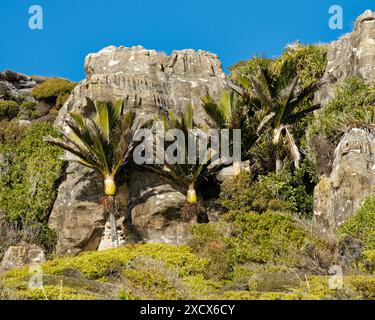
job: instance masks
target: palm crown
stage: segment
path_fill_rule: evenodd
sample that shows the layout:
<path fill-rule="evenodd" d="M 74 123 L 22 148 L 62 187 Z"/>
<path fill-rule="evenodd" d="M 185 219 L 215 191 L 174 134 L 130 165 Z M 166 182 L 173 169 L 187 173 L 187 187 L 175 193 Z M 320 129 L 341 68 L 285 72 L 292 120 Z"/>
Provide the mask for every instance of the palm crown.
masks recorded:
<path fill-rule="evenodd" d="M 189 104 L 183 114 L 179 117 L 172 111 L 161 117 L 163 123 L 166 131 L 173 129 L 180 129 L 184 136 L 184 141 L 175 140 L 171 141 L 166 141 L 164 144 L 163 150 L 158 150 L 164 153 L 165 161 L 164 165 L 147 167 L 150 169 L 173 181 L 184 190 L 187 192 L 187 200 L 188 204 L 196 204 L 197 202 L 196 185 L 204 173 L 207 172 L 208 163 L 210 159 L 209 143 L 210 139 L 203 139 L 206 143 L 205 148 L 206 152 L 202 154 L 203 159 L 198 159 L 198 154 L 192 155 L 189 156 L 189 137 L 195 139 L 195 137 L 192 130 L 198 128 L 194 122 L 194 107 Z M 174 145 L 176 153 L 183 155 L 184 159 L 175 163 L 171 160 L 173 155 L 167 149 Z M 196 163 L 191 163 L 191 157 L 194 157 Z M 205 134 L 203 130 L 200 133 Z"/>
<path fill-rule="evenodd" d="M 133 147 L 133 136 L 135 131 L 132 127 L 134 122 L 134 113 L 130 111 L 122 116 L 124 104 L 122 100 L 114 103 L 108 102 L 95 102 L 96 116 L 92 119 L 87 119 L 77 113 L 70 113 L 70 118 L 66 123 L 71 132 L 70 134 L 64 134 L 66 142 L 48 136 L 47 141 L 60 147 L 69 152 L 75 156 L 74 160 L 98 172 L 102 175 L 105 182 L 105 187 L 104 191 L 107 196 L 113 196 L 116 192 L 116 188 L 115 179 L 121 167 L 125 164 L 128 159 Z"/>
<path fill-rule="evenodd" d="M 297 168 L 300 158 L 300 154 L 290 129 L 292 125 L 303 118 L 310 113 L 320 108 L 320 104 L 312 104 L 310 99 L 321 84 L 317 81 L 304 86 L 301 85 L 298 75 L 296 61 L 285 61 L 281 66 L 281 71 L 276 75 L 271 72 L 267 67 L 267 63 L 259 64 L 256 75 L 237 75 L 236 79 L 242 86 L 246 92 L 252 94 L 252 103 L 261 108 L 260 115 L 260 123 L 257 130 L 259 134 L 270 126 L 273 131 L 273 142 L 275 146 L 287 145 L 289 153 Z M 279 170 L 279 164 L 277 164 L 277 170 Z"/>

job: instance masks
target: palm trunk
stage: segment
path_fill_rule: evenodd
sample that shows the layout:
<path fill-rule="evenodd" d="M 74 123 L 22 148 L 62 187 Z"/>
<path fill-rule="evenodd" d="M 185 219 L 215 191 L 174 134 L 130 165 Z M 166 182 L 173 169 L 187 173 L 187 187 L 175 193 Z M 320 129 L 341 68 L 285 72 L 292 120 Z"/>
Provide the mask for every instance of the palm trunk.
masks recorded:
<path fill-rule="evenodd" d="M 113 247 L 117 247 L 119 246 L 119 242 L 117 230 L 116 218 L 118 210 L 118 206 L 116 197 L 112 196 L 105 196 L 102 201 L 104 212 L 107 217 L 109 217 L 109 221 L 111 226 L 111 231 L 112 245 Z"/>
<path fill-rule="evenodd" d="M 240 161 L 237 161 L 233 162 L 233 175 L 236 176 L 240 174 L 242 169 L 242 163 Z"/>
<path fill-rule="evenodd" d="M 112 244 L 113 247 L 119 247 L 119 242 L 117 230 L 116 219 L 115 214 L 114 212 L 110 212 L 109 216 L 111 225 Z"/>
<path fill-rule="evenodd" d="M 197 202 L 197 196 L 194 183 L 191 183 L 189 186 L 189 188 L 187 194 L 187 200 L 188 204 L 196 204 Z"/>
<path fill-rule="evenodd" d="M 282 170 L 282 165 L 283 163 L 281 158 L 280 151 L 276 150 L 276 173 L 280 173 Z"/>

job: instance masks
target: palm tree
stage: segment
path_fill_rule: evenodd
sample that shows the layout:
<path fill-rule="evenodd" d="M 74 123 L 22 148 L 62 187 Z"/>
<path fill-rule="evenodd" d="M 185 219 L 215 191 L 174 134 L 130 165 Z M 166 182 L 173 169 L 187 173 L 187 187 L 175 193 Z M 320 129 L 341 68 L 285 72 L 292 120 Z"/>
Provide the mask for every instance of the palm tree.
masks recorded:
<path fill-rule="evenodd" d="M 251 103 L 250 95 L 248 93 L 245 89 L 237 87 L 237 90 L 232 89 L 223 91 L 222 95 L 217 103 L 211 96 L 206 96 L 202 97 L 202 105 L 207 114 L 210 118 L 212 122 L 212 126 L 218 129 L 241 129 L 241 142 L 242 158 L 243 160 L 247 159 L 250 150 L 257 140 L 258 136 L 255 129 L 255 105 Z M 233 163 L 234 175 L 238 175 L 241 171 L 241 161 L 236 161 Z"/>
<path fill-rule="evenodd" d="M 294 163 L 295 167 L 299 167 L 300 153 L 290 128 L 297 122 L 321 107 L 321 104 L 312 104 L 313 93 L 322 85 L 318 82 L 314 82 L 304 86 L 301 85 L 298 74 L 296 61 L 286 61 L 282 64 L 280 72 L 276 75 L 266 67 L 260 63 L 258 67 L 258 72 L 254 75 L 238 75 L 236 79 L 246 90 L 254 95 L 254 98 L 261 107 L 261 121 L 256 133 L 260 134 L 270 127 L 273 129 L 273 143 L 276 149 L 276 171 L 279 172 L 282 167 L 281 150 L 285 145 L 289 154 Z"/>
<path fill-rule="evenodd" d="M 187 204 L 193 206 L 198 204 L 198 198 L 196 188 L 199 183 L 201 178 L 208 172 L 208 163 L 210 159 L 209 142 L 210 140 L 205 131 L 201 130 L 200 133 L 205 135 L 208 140 L 203 139 L 206 144 L 205 146 L 207 151 L 203 156 L 203 159 L 200 159 L 197 154 L 193 155 L 189 155 L 189 134 L 191 138 L 196 139 L 196 136 L 192 130 L 198 129 L 194 122 L 194 107 L 189 104 L 180 118 L 172 111 L 158 119 L 163 122 L 166 132 L 172 129 L 177 129 L 181 131 L 184 137 L 183 141 L 176 140 L 170 141 L 165 141 L 164 146 L 162 151 L 165 157 L 164 165 L 154 166 L 146 166 L 147 168 L 152 170 L 165 177 L 176 184 L 186 192 Z M 182 154 L 184 158 L 177 162 L 172 161 L 172 157 L 175 157 L 167 151 L 173 144 L 177 154 Z M 195 163 L 191 163 L 191 157 L 195 158 Z"/>
<path fill-rule="evenodd" d="M 99 173 L 103 179 L 104 183 L 104 196 L 102 202 L 104 208 L 104 212 L 109 215 L 111 223 L 112 237 L 113 246 L 119 246 L 116 223 L 116 218 L 115 214 L 118 210 L 118 204 L 116 198 L 117 185 L 116 184 L 116 178 L 121 168 L 127 165 L 129 157 L 133 148 L 133 138 L 135 131 L 133 126 L 135 114 L 129 111 L 123 116 L 124 101 L 118 101 L 114 103 L 97 101 L 94 105 L 96 112 L 94 119 L 85 119 L 81 114 L 75 113 L 70 113 L 70 119 L 66 121 L 70 134 L 61 133 L 65 136 L 65 141 L 51 137 L 47 137 L 46 141 L 60 147 L 74 156 L 70 161 L 75 161 Z"/>

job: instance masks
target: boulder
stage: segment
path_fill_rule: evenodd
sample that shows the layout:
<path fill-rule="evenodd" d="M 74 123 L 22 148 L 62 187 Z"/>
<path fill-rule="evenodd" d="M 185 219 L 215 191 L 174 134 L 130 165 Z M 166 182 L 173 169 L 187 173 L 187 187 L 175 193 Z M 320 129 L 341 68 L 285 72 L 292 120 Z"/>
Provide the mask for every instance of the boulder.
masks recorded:
<path fill-rule="evenodd" d="M 227 85 L 227 79 L 217 55 L 205 51 L 183 50 L 175 51 L 169 56 L 154 50 L 148 50 L 140 46 L 128 48 L 110 46 L 94 54 L 88 54 L 85 63 L 86 79 L 80 82 L 61 109 L 55 123 L 57 127 L 65 128 L 64 123 L 70 112 L 75 111 L 90 117 L 94 111 L 89 100 L 111 100 L 124 99 L 126 109 L 135 110 L 138 120 L 147 120 L 170 110 L 181 112 L 190 102 L 196 106 L 196 122 L 203 123 L 206 116 L 201 104 L 201 97 L 209 94 L 216 98 Z M 191 223 L 180 218 L 179 209 L 185 200 L 185 195 L 158 175 L 137 170 L 127 173 L 123 188 L 127 189 L 123 215 L 124 221 L 121 237 L 125 243 L 141 241 L 148 242 L 163 242 L 179 244 L 186 241 L 187 230 Z M 58 253 L 77 253 L 84 250 L 106 249 L 110 244 L 109 229 L 105 227 L 106 221 L 101 214 L 99 201 L 102 191 L 94 174 L 69 164 L 67 177 L 58 190 L 58 196 L 52 211 L 49 225 L 58 231 Z"/>
<path fill-rule="evenodd" d="M 323 176 L 314 191 L 314 221 L 319 227 L 322 232 L 330 234 L 334 233 L 337 227 L 349 219 L 362 204 L 364 197 L 375 194 L 375 134 L 373 130 L 367 129 L 352 129 L 344 135 L 336 149 L 332 169 L 330 176 Z"/>
<path fill-rule="evenodd" d="M 14 268 L 23 266 L 29 264 L 37 264 L 45 262 L 45 255 L 44 250 L 39 247 L 32 245 L 25 245 L 23 246 L 13 246 L 9 247 L 5 253 L 2 261 L 0 265 L 0 271 L 7 271 Z"/>
<path fill-rule="evenodd" d="M 96 250 L 100 243 L 102 236 L 106 219 L 99 203 L 103 188 L 99 178 L 94 172 L 78 164 L 74 163 L 67 168 L 66 177 L 58 189 L 58 195 L 53 208 L 49 221 L 49 227 L 57 231 L 57 254 L 75 254 L 82 251 Z"/>
<path fill-rule="evenodd" d="M 327 62 L 327 68 L 322 80 L 324 84 L 318 93 L 316 99 L 324 105 L 333 97 L 335 86 L 343 82 L 347 79 L 353 77 L 360 77 L 369 83 L 375 80 L 375 12 L 368 10 L 357 18 L 355 23 L 353 32 L 343 36 L 338 40 L 333 42 L 328 45 Z"/>

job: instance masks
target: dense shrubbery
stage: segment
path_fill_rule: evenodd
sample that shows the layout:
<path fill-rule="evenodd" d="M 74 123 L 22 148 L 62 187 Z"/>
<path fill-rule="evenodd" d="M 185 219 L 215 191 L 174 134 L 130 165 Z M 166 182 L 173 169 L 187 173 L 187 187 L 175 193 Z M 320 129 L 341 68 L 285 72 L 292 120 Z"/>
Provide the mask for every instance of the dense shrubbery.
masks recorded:
<path fill-rule="evenodd" d="M 339 231 L 340 233 L 349 235 L 350 236 L 361 241 L 364 246 L 365 250 L 375 250 L 375 197 L 368 197 L 364 202 L 361 208 L 357 210 L 356 214 L 345 223 L 339 227 Z"/>
<path fill-rule="evenodd" d="M 38 118 L 39 116 L 37 108 L 37 103 L 32 101 L 25 101 L 27 102 L 23 102 L 20 106 L 20 110 L 18 116 L 19 119 L 26 120 L 32 120 Z"/>
<path fill-rule="evenodd" d="M 283 63 L 293 61 L 291 60 L 296 60 L 298 65 L 298 73 L 303 85 L 306 86 L 320 79 L 324 74 L 326 67 L 326 56 L 327 48 L 323 45 L 303 45 L 296 43 L 286 48 L 281 56 L 273 60 L 269 59 L 266 59 L 255 56 L 251 60 L 238 63 L 230 68 L 231 74 L 236 80 L 237 74 L 249 74 L 254 75 L 257 71 L 257 67 L 259 64 L 271 70 L 275 74 L 280 74 Z"/>
<path fill-rule="evenodd" d="M 0 101 L 0 120 L 11 120 L 17 116 L 20 110 L 19 105 L 17 102 L 9 100 L 10 101 Z"/>
<path fill-rule="evenodd" d="M 307 191 L 305 186 L 301 183 L 303 180 L 298 170 L 294 175 L 286 171 L 279 173 L 270 173 L 264 176 L 260 176 L 254 181 L 249 173 L 242 173 L 238 176 L 223 182 L 221 190 L 221 205 L 230 210 L 241 210 L 254 211 L 260 213 L 270 210 L 275 211 L 288 211 L 308 217 L 312 214 L 312 197 Z M 301 172 L 305 172 L 303 168 Z"/>
<path fill-rule="evenodd" d="M 5 143 L 0 145 L 0 152 L 2 159 L 0 163 L 0 211 L 4 213 L 6 221 L 15 223 L 20 228 L 31 225 L 34 229 L 38 229 L 41 237 L 41 242 L 50 240 L 50 234 L 49 230 L 46 226 L 46 222 L 51 207 L 56 196 L 56 182 L 61 173 L 63 163 L 59 158 L 61 151 L 57 148 L 48 144 L 43 141 L 43 137 L 47 135 L 56 135 L 52 125 L 46 123 L 42 123 L 26 127 L 22 127 L 24 132 L 14 124 L 4 132 L 0 132 L 0 136 L 3 136 Z M 17 132 L 22 132 L 21 136 L 17 136 Z"/>
<path fill-rule="evenodd" d="M 320 170 L 320 174 L 326 174 L 330 172 L 330 168 L 324 168 L 332 159 L 333 153 L 343 134 L 351 127 L 372 127 L 375 120 L 374 108 L 375 100 L 375 89 L 374 85 L 368 86 L 363 80 L 354 78 L 346 80 L 342 85 L 336 88 L 335 95 L 324 108 L 318 111 L 307 131 L 307 148 L 309 158 L 316 163 Z"/>
<path fill-rule="evenodd" d="M 55 104 L 58 109 L 63 105 L 69 96 L 71 92 L 77 84 L 63 79 L 54 78 L 47 80 L 43 83 L 35 87 L 31 93 L 34 98 L 45 101 L 52 104 Z"/>

